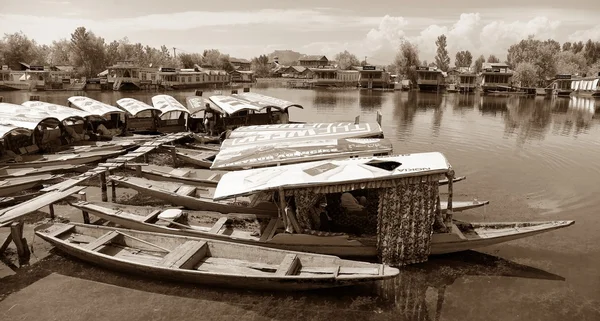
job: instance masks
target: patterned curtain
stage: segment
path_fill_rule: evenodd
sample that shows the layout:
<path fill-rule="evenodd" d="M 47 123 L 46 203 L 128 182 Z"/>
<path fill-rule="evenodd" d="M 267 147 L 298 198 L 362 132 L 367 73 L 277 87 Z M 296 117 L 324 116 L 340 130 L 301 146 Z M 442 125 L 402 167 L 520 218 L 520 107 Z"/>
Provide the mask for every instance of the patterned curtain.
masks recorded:
<path fill-rule="evenodd" d="M 379 203 L 377 245 L 380 258 L 382 263 L 394 266 L 399 266 L 426 261 L 430 251 L 430 245 L 433 223 L 436 212 L 439 181 L 436 179 L 407 178 L 395 181 L 396 186 L 381 188 Z"/>
<path fill-rule="evenodd" d="M 316 204 L 323 196 L 320 194 L 316 193 L 311 189 L 300 189 L 293 191 L 296 205 L 296 213 L 297 219 L 301 229 L 315 230 L 320 227 L 320 218 L 318 214 L 313 209 Z"/>

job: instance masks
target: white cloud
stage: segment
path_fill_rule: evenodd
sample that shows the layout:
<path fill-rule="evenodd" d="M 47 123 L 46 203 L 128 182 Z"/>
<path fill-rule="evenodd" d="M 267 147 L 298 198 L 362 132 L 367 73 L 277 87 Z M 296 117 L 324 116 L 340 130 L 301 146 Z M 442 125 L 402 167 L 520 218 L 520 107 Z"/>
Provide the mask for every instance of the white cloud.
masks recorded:
<path fill-rule="evenodd" d="M 596 40 L 596 41 L 600 39 L 600 24 L 597 25 L 589 29 L 582 30 L 578 30 L 571 34 L 568 38 L 569 41 L 586 41 L 589 39 Z"/>

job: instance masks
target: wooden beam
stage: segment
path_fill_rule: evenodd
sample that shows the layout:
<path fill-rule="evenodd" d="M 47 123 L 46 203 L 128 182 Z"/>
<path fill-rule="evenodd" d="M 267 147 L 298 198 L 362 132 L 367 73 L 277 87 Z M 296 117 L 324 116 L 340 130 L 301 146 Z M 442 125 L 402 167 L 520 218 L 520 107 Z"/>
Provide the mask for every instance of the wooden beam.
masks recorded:
<path fill-rule="evenodd" d="M 278 218 L 274 218 L 269 221 L 269 222 L 263 232 L 262 230 L 261 236 L 259 240 L 259 242 L 265 242 L 273 236 L 275 232 L 278 220 Z"/>
<path fill-rule="evenodd" d="M 11 233 L 13 241 L 16 245 L 18 256 L 20 266 L 27 265 L 29 264 L 30 254 L 29 248 L 28 248 L 26 239 L 23 236 L 23 222 L 15 222 L 11 224 Z"/>
<path fill-rule="evenodd" d="M 300 266 L 300 262 L 296 254 L 287 254 L 283 260 L 279 267 L 275 273 L 276 276 L 282 276 L 293 275 L 296 273 Z"/>
<path fill-rule="evenodd" d="M 159 264 L 159 265 L 170 268 L 191 269 L 201 260 L 206 256 L 208 247 L 207 243 L 204 241 L 187 241 L 180 245 L 164 257 Z"/>
<path fill-rule="evenodd" d="M 82 210 L 82 214 L 84 223 L 86 224 L 90 224 L 89 212 Z M 85 202 L 87 201 L 87 197 L 86 192 L 82 191 L 81 191 L 78 193 L 80 200 Z"/>
<path fill-rule="evenodd" d="M 101 236 L 92 242 L 91 242 L 84 246 L 82 247 L 84 248 L 91 251 L 95 251 L 100 247 L 110 242 L 120 235 L 115 231 L 111 231 Z"/>
<path fill-rule="evenodd" d="M 49 205 L 49 210 L 50 218 L 53 219 L 55 218 L 54 204 L 52 203 L 50 204 Z"/>
<path fill-rule="evenodd" d="M 1 256 L 12 241 L 12 234 L 9 233 L 6 238 L 2 245 L 1 247 L 0 245 L 0 254 Z"/>
<path fill-rule="evenodd" d="M 218 220 L 213 226 L 209 232 L 209 233 L 216 234 L 220 231 L 220 230 L 226 223 L 229 219 L 228 217 L 222 217 L 218 219 Z"/>
<path fill-rule="evenodd" d="M 107 191 L 107 187 L 106 172 L 102 172 L 100 175 L 101 189 L 102 196 L 102 200 L 103 202 L 107 202 L 108 200 Z"/>

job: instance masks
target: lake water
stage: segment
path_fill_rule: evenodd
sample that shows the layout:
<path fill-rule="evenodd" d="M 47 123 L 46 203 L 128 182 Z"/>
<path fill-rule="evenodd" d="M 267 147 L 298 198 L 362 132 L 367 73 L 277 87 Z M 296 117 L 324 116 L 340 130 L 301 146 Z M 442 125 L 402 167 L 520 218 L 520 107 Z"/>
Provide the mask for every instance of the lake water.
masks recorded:
<path fill-rule="evenodd" d="M 463 253 L 430 258 L 429 262 L 403 269 L 401 277 L 392 282 L 350 290 L 298 295 L 299 308 L 311 309 L 314 300 L 325 297 L 338 303 L 330 308 L 340 312 L 338 316 L 351 316 L 353 310 L 374 311 L 372 316 L 405 320 L 600 320 L 600 196 L 600 110 L 600 101 L 588 98 L 498 97 L 452 94 L 427 94 L 416 92 L 392 92 L 345 90 L 316 90 L 273 88 L 252 88 L 257 92 L 296 102 L 306 107 L 290 111 L 290 120 L 323 122 L 352 121 L 358 114 L 363 121 L 375 121 L 377 111 L 382 112 L 384 135 L 393 142 L 395 152 L 402 153 L 437 151 L 444 153 L 458 175 L 466 175 L 468 180 L 455 184 L 455 200 L 491 200 L 488 207 L 455 214 L 458 219 L 474 221 L 511 221 L 576 220 L 573 226 L 524 239 Z M 88 96 L 112 104 L 121 97 L 132 97 L 148 102 L 155 93 L 141 92 L 87 92 Z M 63 104 L 72 93 L 51 92 L 35 92 L 44 101 Z M 5 101 L 19 104 L 28 99 L 31 93 L 21 92 L 0 93 Z M 167 92 L 182 102 L 194 92 Z"/>

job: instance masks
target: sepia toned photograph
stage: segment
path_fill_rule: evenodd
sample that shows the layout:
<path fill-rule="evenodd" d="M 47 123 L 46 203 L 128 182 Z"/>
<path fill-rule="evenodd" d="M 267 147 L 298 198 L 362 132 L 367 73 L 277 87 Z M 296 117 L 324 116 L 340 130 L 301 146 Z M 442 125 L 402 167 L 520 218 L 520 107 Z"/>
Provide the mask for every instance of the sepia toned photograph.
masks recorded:
<path fill-rule="evenodd" d="M 394 1 L 236 0 L 230 1 L 0 0 L 0 320 L 70 321 L 113 320 L 202 320 L 587 321 L 600 321 L 600 115 L 600 4 L 596 1 Z"/>

